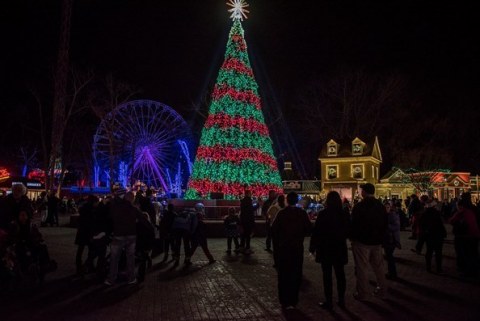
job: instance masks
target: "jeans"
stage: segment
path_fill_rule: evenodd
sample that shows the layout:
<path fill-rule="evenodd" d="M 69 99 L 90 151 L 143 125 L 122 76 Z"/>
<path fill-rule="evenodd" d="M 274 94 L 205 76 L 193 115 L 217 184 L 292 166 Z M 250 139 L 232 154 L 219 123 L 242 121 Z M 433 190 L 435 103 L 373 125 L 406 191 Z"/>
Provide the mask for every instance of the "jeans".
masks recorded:
<path fill-rule="evenodd" d="M 394 277 L 398 276 L 397 275 L 396 267 L 395 258 L 393 255 L 395 250 L 395 246 L 393 246 L 389 245 L 384 248 L 386 258 L 388 267 L 388 272 L 389 276 Z"/>
<path fill-rule="evenodd" d="M 248 226 L 243 226 L 243 232 L 241 236 L 241 246 L 245 248 L 246 249 L 250 249 L 250 245 L 251 235 L 253 230 L 253 226 L 250 226 L 246 225 Z"/>
<path fill-rule="evenodd" d="M 231 250 L 232 243 L 232 239 L 233 240 L 235 247 L 236 251 L 239 247 L 239 242 L 238 237 L 234 236 L 230 237 L 227 237 L 227 249 L 230 250 Z"/>
<path fill-rule="evenodd" d="M 323 279 L 324 290 L 325 296 L 325 300 L 328 305 L 332 303 L 333 292 L 332 267 L 335 271 L 336 278 L 338 297 L 338 301 L 343 303 L 346 289 L 346 279 L 344 269 L 344 265 L 340 264 L 322 263 Z"/>
<path fill-rule="evenodd" d="M 355 265 L 355 272 L 357 283 L 357 290 L 359 297 L 365 298 L 369 293 L 368 277 L 367 272 L 368 264 L 372 267 L 373 271 L 376 276 L 377 286 L 380 287 L 382 292 L 386 290 L 386 281 L 384 273 L 383 259 L 381 245 L 367 245 L 357 242 L 352 242 L 352 249 Z"/>
<path fill-rule="evenodd" d="M 192 244 L 191 251 L 191 256 L 193 256 L 198 246 L 200 246 L 202 249 L 205 255 L 209 260 L 211 262 L 215 261 L 211 253 L 208 248 L 207 240 L 205 239 L 200 239 L 200 240 L 193 238 L 191 244 Z"/>
<path fill-rule="evenodd" d="M 303 251 L 296 253 L 290 253 L 286 256 L 283 252 L 278 259 L 278 291 L 280 304 L 284 307 L 289 306 L 297 306 L 299 299 L 299 292 L 302 281 L 303 261 Z"/>
<path fill-rule="evenodd" d="M 110 269 L 108 279 L 109 283 L 113 283 L 116 281 L 118 273 L 118 267 L 121 255 L 124 248 L 126 253 L 127 267 L 127 277 L 129 282 L 135 280 L 135 255 L 136 239 L 136 235 L 130 235 L 128 236 L 114 236 L 111 244 L 110 257 Z"/>
<path fill-rule="evenodd" d="M 191 243 L 190 234 L 188 231 L 184 230 L 176 229 L 178 230 L 174 230 L 174 234 L 175 238 L 174 243 L 174 252 L 173 254 L 177 262 L 180 258 L 180 250 L 182 241 L 183 239 L 184 250 L 185 256 L 185 260 L 189 262 L 191 255 Z"/>
<path fill-rule="evenodd" d="M 267 220 L 265 225 L 266 227 L 266 249 L 270 250 L 271 248 L 272 240 L 271 225 L 269 220 Z"/>
<path fill-rule="evenodd" d="M 426 242 L 426 248 L 427 248 L 425 257 L 426 261 L 426 265 L 427 271 L 431 271 L 431 262 L 433 254 L 435 252 L 436 268 L 437 272 L 441 272 L 442 268 L 442 257 L 443 239 L 427 239 Z"/>

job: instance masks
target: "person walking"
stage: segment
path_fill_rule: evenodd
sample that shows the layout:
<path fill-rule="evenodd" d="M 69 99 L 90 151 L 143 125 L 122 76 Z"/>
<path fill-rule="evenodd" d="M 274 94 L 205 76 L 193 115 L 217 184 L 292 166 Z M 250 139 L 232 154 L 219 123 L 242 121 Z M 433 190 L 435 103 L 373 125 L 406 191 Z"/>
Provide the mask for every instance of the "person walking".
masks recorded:
<path fill-rule="evenodd" d="M 241 240 L 241 246 L 244 250 L 244 254 L 248 255 L 252 253 L 250 246 L 250 242 L 255 223 L 255 215 L 254 213 L 258 205 L 254 206 L 253 201 L 251 197 L 251 191 L 245 189 L 245 194 L 244 198 L 240 202 L 240 219 L 242 231 Z"/>
<path fill-rule="evenodd" d="M 240 221 L 238 217 L 235 212 L 235 208 L 231 207 L 228 210 L 228 215 L 225 217 L 224 222 L 225 231 L 227 239 L 227 249 L 226 253 L 231 255 L 232 240 L 235 246 L 235 252 L 237 253 L 239 249 L 239 239 L 238 241 L 239 232 L 238 230 L 240 225 Z"/>
<path fill-rule="evenodd" d="M 175 238 L 172 231 L 172 227 L 174 220 L 177 215 L 175 211 L 174 205 L 170 203 L 167 205 L 167 209 L 164 213 L 160 221 L 160 236 L 163 242 L 164 252 L 164 256 L 162 262 L 166 262 L 168 259 L 170 249 L 174 254 L 174 244 Z"/>
<path fill-rule="evenodd" d="M 47 198 L 47 215 L 46 224 L 50 224 L 51 228 L 54 224 L 58 227 L 59 225 L 59 215 L 58 217 L 59 208 L 61 200 L 57 197 L 55 191 L 50 191 L 50 192 Z"/>
<path fill-rule="evenodd" d="M 436 202 L 430 199 L 426 203 L 426 208 L 419 223 L 421 234 L 422 234 L 426 244 L 426 253 L 425 257 L 426 263 L 426 268 L 427 272 L 431 272 L 431 263 L 433 254 L 435 253 L 436 269 L 436 273 L 442 273 L 442 252 L 444 239 L 447 235 L 441 216 L 441 212 L 436 209 Z"/>
<path fill-rule="evenodd" d="M 383 298 L 386 294 L 386 281 L 384 271 L 381 247 L 383 243 L 385 233 L 388 223 L 388 219 L 385 207 L 379 200 L 375 198 L 375 188 L 373 184 L 367 183 L 360 185 L 361 190 L 362 200 L 355 205 L 352 211 L 351 240 L 352 250 L 355 264 L 356 286 L 357 292 L 354 293 L 354 298 L 358 300 L 366 300 L 369 294 L 367 271 L 369 264 L 376 275 L 377 285 L 374 294 Z"/>
<path fill-rule="evenodd" d="M 179 263 L 180 257 L 180 249 L 183 240 L 184 249 L 184 253 L 185 257 L 184 262 L 185 265 L 191 265 L 191 239 L 192 233 L 196 230 L 197 224 L 197 218 L 195 213 L 189 209 L 185 209 L 178 213 L 175 217 L 172 226 L 172 230 L 174 237 L 174 254 L 173 252 L 176 267 Z"/>
<path fill-rule="evenodd" d="M 216 261 L 211 253 L 208 248 L 207 237 L 207 229 L 206 224 L 204 221 L 205 214 L 204 209 L 204 205 L 201 203 L 197 203 L 195 206 L 195 210 L 197 219 L 197 223 L 196 228 L 193 232 L 192 237 L 192 241 L 191 256 L 193 256 L 198 246 L 201 247 L 205 255 L 208 259 L 210 264 L 216 263 Z"/>
<path fill-rule="evenodd" d="M 454 243 L 457 261 L 457 267 L 461 275 L 468 277 L 475 277 L 478 273 L 478 243 L 480 236 L 480 232 L 475 213 L 471 203 L 466 199 L 460 199 L 457 204 L 457 211 L 449 221 L 453 226 L 453 232 L 455 236 Z"/>
<path fill-rule="evenodd" d="M 339 307 L 345 307 L 346 276 L 345 278 L 344 266 L 348 263 L 347 240 L 350 228 L 350 219 L 348 210 L 343 207 L 340 195 L 337 191 L 332 191 L 327 194 L 325 209 L 319 212 L 315 224 L 312 234 L 310 243 L 309 252 L 315 255 L 315 261 L 321 264 L 323 275 L 323 281 L 325 301 L 319 302 L 319 306 L 329 310 L 333 309 L 332 267 L 335 273 L 337 283 L 338 301 Z"/>
<path fill-rule="evenodd" d="M 266 235 L 266 240 L 265 242 L 266 246 L 265 250 L 269 252 L 271 252 L 272 247 L 271 228 L 271 221 L 267 214 L 268 210 L 272 206 L 276 199 L 276 193 L 274 190 L 270 190 L 269 193 L 268 199 L 264 202 L 261 209 L 262 215 L 265 219 Z"/>
<path fill-rule="evenodd" d="M 127 198 L 133 198 L 133 193 L 129 191 L 129 195 L 125 200 L 126 189 L 119 187 L 114 192 L 115 198 L 110 202 L 109 214 L 111 218 L 113 226 L 113 238 L 111 243 L 110 258 L 110 268 L 108 278 L 104 283 L 107 285 L 114 285 L 117 279 L 119 261 L 123 250 L 125 249 L 127 265 L 127 280 L 128 284 L 134 284 L 138 282 L 135 276 L 135 260 L 136 238 L 136 221 L 143 215 Z"/>
<path fill-rule="evenodd" d="M 271 224 L 274 222 L 279 211 L 285 208 L 285 196 L 283 195 L 279 195 L 276 200 L 273 204 L 267 211 L 267 215 Z M 278 255 L 275 251 L 275 248 L 278 247 L 278 243 L 276 246 L 275 242 L 272 242 L 273 248 L 273 255 L 274 263 L 273 267 L 277 268 L 278 259 Z"/>
<path fill-rule="evenodd" d="M 310 233 L 312 226 L 307 214 L 303 209 L 296 207 L 298 196 L 295 192 L 290 192 L 287 196 L 287 200 L 288 206 L 280 211 L 278 213 L 272 224 L 272 237 L 277 247 L 275 250 L 278 254 L 278 288 L 279 300 L 282 308 L 289 309 L 294 309 L 298 303 L 303 269 L 304 237 Z"/>
<path fill-rule="evenodd" d="M 86 201 L 80 206 L 79 211 L 79 218 L 77 231 L 75 241 L 76 246 L 77 244 L 76 263 L 76 274 L 82 276 L 86 271 L 84 270 L 93 271 L 94 269 L 92 260 L 87 260 L 85 266 L 83 265 L 82 258 L 85 247 L 88 247 L 88 256 L 90 259 L 93 255 L 94 250 L 92 246 L 93 231 L 94 225 L 94 212 L 96 205 L 98 202 L 98 198 L 93 195 L 88 195 Z"/>
<path fill-rule="evenodd" d="M 394 254 L 395 249 L 397 248 L 401 249 L 400 238 L 400 218 L 397 210 L 394 201 L 390 201 L 385 204 L 385 208 L 387 213 L 388 220 L 388 224 L 387 228 L 385 232 L 385 238 L 383 244 L 383 246 L 387 262 L 388 270 L 388 274 L 384 275 L 388 279 L 396 279 L 397 275 L 396 264 Z"/>

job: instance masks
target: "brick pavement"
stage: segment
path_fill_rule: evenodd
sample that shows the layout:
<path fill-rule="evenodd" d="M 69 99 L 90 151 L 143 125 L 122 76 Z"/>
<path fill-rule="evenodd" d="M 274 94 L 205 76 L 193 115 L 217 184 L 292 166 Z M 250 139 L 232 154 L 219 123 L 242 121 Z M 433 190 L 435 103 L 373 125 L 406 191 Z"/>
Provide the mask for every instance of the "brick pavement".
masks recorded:
<path fill-rule="evenodd" d="M 354 285 L 353 258 L 349 252 L 349 263 L 346 267 L 347 285 L 347 310 L 336 309 L 332 312 L 323 311 L 315 304 L 323 298 L 320 267 L 306 254 L 304 268 L 304 278 L 298 309 L 285 314 L 280 309 L 277 298 L 276 277 L 271 254 L 263 250 L 263 238 L 254 238 L 252 242 L 255 253 L 248 257 L 241 255 L 225 255 L 226 239 L 210 239 L 209 244 L 217 262 L 211 265 L 199 248 L 195 254 L 192 266 L 186 269 L 181 265 L 175 268 L 172 263 L 162 264 L 156 259 L 143 284 L 131 286 L 123 285 L 107 287 L 88 278 L 81 280 L 74 277 L 74 241 L 75 230 L 64 227 L 42 229 L 52 257 L 59 262 L 58 271 L 48 275 L 43 289 L 36 289 L 31 293 L 11 296 L 0 301 L 3 306 L 0 321 L 39 320 L 131 321 L 168 320 L 355 320 L 480 320 L 480 283 L 478 279 L 464 279 L 457 277 L 452 241 L 445 244 L 444 275 L 427 274 L 424 267 L 424 257 L 410 251 L 414 244 L 408 237 L 408 232 L 402 232 L 403 249 L 397 252 L 399 281 L 389 281 L 390 287 L 387 299 L 381 300 L 373 297 L 364 303 L 353 300 Z"/>

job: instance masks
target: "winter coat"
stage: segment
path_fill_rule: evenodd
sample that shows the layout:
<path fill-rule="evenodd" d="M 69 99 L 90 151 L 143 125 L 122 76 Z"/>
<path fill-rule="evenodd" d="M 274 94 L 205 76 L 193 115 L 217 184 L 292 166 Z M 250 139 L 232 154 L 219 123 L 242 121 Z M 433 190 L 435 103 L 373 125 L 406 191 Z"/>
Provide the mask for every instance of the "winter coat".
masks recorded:
<path fill-rule="evenodd" d="M 359 242 L 366 245 L 379 245 L 383 244 L 385 231 L 388 224 L 388 219 L 385 208 L 381 202 L 373 197 L 367 197 L 355 205 L 352 211 L 351 240 Z"/>
<path fill-rule="evenodd" d="M 320 263 L 337 265 L 342 264 L 344 265 L 348 263 L 348 253 L 346 240 L 349 234 L 350 226 L 350 219 L 348 213 L 342 209 L 334 210 L 336 209 L 327 208 L 319 212 L 312 233 L 309 250 L 313 254 L 315 251 L 316 258 L 316 262 Z"/>
<path fill-rule="evenodd" d="M 401 248 L 400 241 L 400 218 L 398 212 L 395 210 L 390 211 L 392 212 L 387 213 L 387 217 L 388 223 L 387 228 L 385 232 L 385 236 L 383 246 L 386 248 L 395 248 L 393 247 Z"/>
<path fill-rule="evenodd" d="M 445 228 L 441 217 L 441 213 L 436 209 L 432 207 L 430 207 L 425 210 L 419 223 L 420 227 L 421 233 L 425 239 L 431 241 L 442 240 L 448 235 Z"/>
<path fill-rule="evenodd" d="M 275 251 L 279 253 L 279 258 L 287 258 L 291 255 L 300 255 L 304 249 L 303 245 L 304 237 L 310 233 L 312 228 L 312 224 L 309 219 L 307 213 L 302 209 L 291 205 L 280 211 L 272 224 L 272 237 L 275 244 Z"/>
<path fill-rule="evenodd" d="M 75 240 L 75 244 L 80 245 L 86 245 L 90 244 L 91 238 L 93 237 L 94 219 L 94 205 L 90 202 L 86 202 L 79 208 L 79 218 L 77 232 Z"/>
<path fill-rule="evenodd" d="M 131 236 L 136 235 L 136 223 L 139 216 L 144 215 L 139 210 L 128 201 L 117 197 L 112 200 L 110 204 L 109 213 L 113 223 L 113 236 Z"/>
<path fill-rule="evenodd" d="M 476 219 L 476 214 L 473 210 L 468 208 L 464 208 L 464 209 L 457 211 L 449 221 L 454 227 L 454 233 L 456 237 L 480 238 L 480 231 Z M 459 227 L 462 225 L 464 227 Z"/>
<path fill-rule="evenodd" d="M 239 235 L 239 229 L 240 221 L 238 216 L 236 215 L 228 215 L 224 220 L 224 225 L 227 238 L 228 237 L 238 237 Z"/>
<path fill-rule="evenodd" d="M 255 214 L 254 214 L 256 207 L 253 206 L 253 202 L 251 198 L 249 197 L 244 197 L 240 202 L 240 220 L 242 225 L 244 226 L 253 227 L 255 222 Z"/>

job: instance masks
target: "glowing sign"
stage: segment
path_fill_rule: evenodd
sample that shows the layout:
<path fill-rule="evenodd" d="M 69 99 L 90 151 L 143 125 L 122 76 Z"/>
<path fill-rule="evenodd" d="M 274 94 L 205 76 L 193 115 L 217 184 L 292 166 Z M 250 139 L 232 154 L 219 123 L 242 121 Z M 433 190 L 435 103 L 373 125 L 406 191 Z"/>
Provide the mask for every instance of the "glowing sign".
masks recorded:
<path fill-rule="evenodd" d="M 10 176 L 10 174 L 6 168 L 0 167 L 0 181 L 2 181 L 8 179 Z"/>

